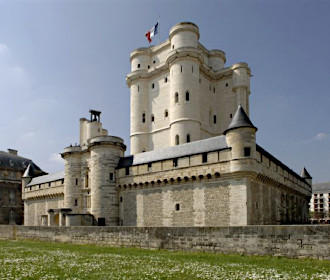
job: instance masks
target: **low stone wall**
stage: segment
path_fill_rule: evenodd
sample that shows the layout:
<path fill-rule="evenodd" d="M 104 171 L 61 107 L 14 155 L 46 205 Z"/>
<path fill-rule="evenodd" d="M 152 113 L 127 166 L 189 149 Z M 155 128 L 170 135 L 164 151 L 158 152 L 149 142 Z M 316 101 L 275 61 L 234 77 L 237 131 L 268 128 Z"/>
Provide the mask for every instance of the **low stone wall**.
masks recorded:
<path fill-rule="evenodd" d="M 306 257 L 324 259 L 330 259 L 330 225 L 303 225 L 281 226 L 256 226 L 234 227 L 121 227 L 38 227 L 22 226 L 0 225 L 0 239 L 22 240 L 26 239 L 85 244 L 103 244 L 116 247 L 133 247 L 155 249 L 185 250 L 243 254 L 252 255 L 268 255 L 294 257 Z"/>

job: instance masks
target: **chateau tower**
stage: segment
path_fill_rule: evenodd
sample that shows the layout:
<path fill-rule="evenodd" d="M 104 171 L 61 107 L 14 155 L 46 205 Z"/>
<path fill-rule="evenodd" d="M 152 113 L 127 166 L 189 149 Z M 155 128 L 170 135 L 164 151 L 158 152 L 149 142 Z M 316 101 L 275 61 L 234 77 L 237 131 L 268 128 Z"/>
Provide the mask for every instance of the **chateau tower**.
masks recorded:
<path fill-rule="evenodd" d="M 147 48 L 139 48 L 131 53 L 131 72 L 127 75 L 126 80 L 131 92 L 131 154 L 139 153 L 158 149 L 163 147 L 176 145 L 221 135 L 228 126 L 237 108 L 241 104 L 247 114 L 249 114 L 250 70 L 246 63 L 239 63 L 225 68 L 226 57 L 224 52 L 220 50 L 207 50 L 199 41 L 200 34 L 198 26 L 189 22 L 183 22 L 172 27 L 169 33 L 169 39 L 158 45 Z"/>
<path fill-rule="evenodd" d="M 120 158 L 123 157 L 126 148 L 121 138 L 108 135 L 106 130 L 102 128 L 102 124 L 100 121 L 100 116 L 101 112 L 90 110 L 91 116 L 90 121 L 84 118 L 80 119 L 80 145 L 67 147 L 61 155 L 65 162 L 64 199 L 64 208 L 73 210 L 67 217 L 69 220 L 71 214 L 75 215 L 80 214 L 92 214 L 98 225 L 118 225 L 119 216 L 118 207 L 118 195 L 116 191 L 115 180 L 115 169 L 118 164 Z M 75 224 L 68 220 L 67 224 Z"/>

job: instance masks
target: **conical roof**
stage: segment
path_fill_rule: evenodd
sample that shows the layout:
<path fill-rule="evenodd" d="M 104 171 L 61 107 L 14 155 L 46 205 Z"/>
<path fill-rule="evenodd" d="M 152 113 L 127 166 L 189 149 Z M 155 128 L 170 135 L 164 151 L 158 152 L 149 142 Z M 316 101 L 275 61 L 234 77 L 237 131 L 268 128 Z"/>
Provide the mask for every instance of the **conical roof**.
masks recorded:
<path fill-rule="evenodd" d="M 303 178 L 308 179 L 312 179 L 311 175 L 309 174 L 305 167 L 302 169 L 301 176 Z"/>
<path fill-rule="evenodd" d="M 47 173 L 43 171 L 36 165 L 32 162 L 30 162 L 24 173 L 22 177 L 25 178 L 32 178 L 43 175 L 46 175 Z"/>
<path fill-rule="evenodd" d="M 241 105 L 239 105 L 237 110 L 231 122 L 228 127 L 224 132 L 225 135 L 229 130 L 230 130 L 243 127 L 249 127 L 257 129 L 252 123 Z"/>

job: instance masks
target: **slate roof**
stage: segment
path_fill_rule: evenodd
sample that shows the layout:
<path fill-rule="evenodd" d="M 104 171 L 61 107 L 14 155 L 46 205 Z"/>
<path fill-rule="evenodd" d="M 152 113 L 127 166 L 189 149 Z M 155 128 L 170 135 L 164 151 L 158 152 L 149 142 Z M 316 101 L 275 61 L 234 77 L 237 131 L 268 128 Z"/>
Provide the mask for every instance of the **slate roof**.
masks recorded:
<path fill-rule="evenodd" d="M 120 159 L 118 166 L 118 168 L 129 167 L 127 166 L 136 165 L 163 160 L 177 158 L 205 152 L 208 152 L 220 150 L 228 148 L 225 135 L 214 137 L 189 143 L 164 148 L 152 151 L 141 153 L 134 155 L 128 156 Z"/>
<path fill-rule="evenodd" d="M 41 184 L 55 181 L 59 180 L 64 179 L 64 170 L 56 173 L 41 176 L 33 178 L 29 184 L 26 186 L 29 186 Z"/>
<path fill-rule="evenodd" d="M 330 194 L 330 182 L 324 182 L 326 183 L 321 183 L 313 184 L 312 189 L 313 193 L 316 192 L 322 193 L 326 193 L 329 192 Z"/>
<path fill-rule="evenodd" d="M 311 175 L 309 174 L 305 167 L 304 167 L 301 173 L 301 177 L 307 179 L 312 179 Z"/>
<path fill-rule="evenodd" d="M 32 162 L 32 160 L 16 155 L 12 154 L 2 151 L 0 151 L 0 169 L 3 168 L 7 168 L 12 169 L 23 172 L 28 166 L 30 163 L 34 165 L 33 166 L 36 172 L 40 172 L 44 174 L 45 174 L 37 165 Z"/>
<path fill-rule="evenodd" d="M 251 127 L 257 129 L 252 123 L 241 105 L 239 105 L 231 122 L 228 127 L 224 132 L 224 134 L 233 129 L 244 127 Z"/>
<path fill-rule="evenodd" d="M 31 178 L 43 175 L 46 175 L 47 173 L 43 171 L 36 165 L 31 161 L 25 171 L 22 177 L 25 178 Z"/>

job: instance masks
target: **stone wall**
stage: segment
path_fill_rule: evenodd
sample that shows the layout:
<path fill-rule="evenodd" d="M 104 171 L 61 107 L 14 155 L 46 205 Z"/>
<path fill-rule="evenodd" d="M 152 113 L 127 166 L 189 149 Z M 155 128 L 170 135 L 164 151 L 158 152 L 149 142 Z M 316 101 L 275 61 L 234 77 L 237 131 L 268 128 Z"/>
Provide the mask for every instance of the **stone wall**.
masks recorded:
<path fill-rule="evenodd" d="M 4 225 L 0 226 L 0 239 L 9 239 L 20 240 L 29 239 L 60 242 L 69 242 L 81 244 L 99 244 L 117 247 L 121 246 L 154 249 L 182 250 L 245 254 L 250 255 L 267 255 L 293 257 L 306 257 L 324 259 L 330 260 L 330 225 L 304 225 L 282 226 L 256 226 L 234 227 L 121 227 L 31 227 Z"/>

